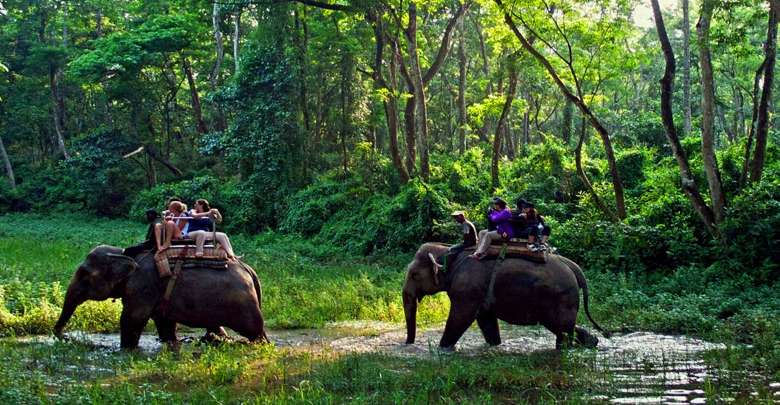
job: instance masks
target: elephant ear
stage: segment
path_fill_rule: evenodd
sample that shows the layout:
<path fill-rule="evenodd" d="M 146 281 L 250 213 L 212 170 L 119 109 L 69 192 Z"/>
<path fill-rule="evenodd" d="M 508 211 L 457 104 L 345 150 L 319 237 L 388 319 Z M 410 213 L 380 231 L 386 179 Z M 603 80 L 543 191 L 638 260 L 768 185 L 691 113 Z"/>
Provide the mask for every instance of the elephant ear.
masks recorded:
<path fill-rule="evenodd" d="M 434 284 L 437 285 L 439 284 L 439 270 L 441 269 L 442 265 L 438 263 L 432 253 L 428 253 L 428 256 L 431 261 L 432 265 L 432 270 L 433 274 Z"/>
<path fill-rule="evenodd" d="M 111 270 L 112 278 L 116 281 L 126 278 L 133 272 L 137 269 L 138 265 L 134 259 L 128 256 L 120 254 L 111 253 L 107 253 L 106 256 L 109 260 L 114 261 L 125 262 L 125 266 L 122 266 L 120 270 L 113 266 L 111 266 Z"/>

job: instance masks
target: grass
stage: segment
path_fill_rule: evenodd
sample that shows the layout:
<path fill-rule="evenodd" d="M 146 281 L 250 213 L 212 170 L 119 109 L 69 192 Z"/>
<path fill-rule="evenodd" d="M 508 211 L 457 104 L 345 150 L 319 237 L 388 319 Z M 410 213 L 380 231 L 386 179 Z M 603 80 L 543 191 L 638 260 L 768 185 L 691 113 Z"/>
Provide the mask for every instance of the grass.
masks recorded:
<path fill-rule="evenodd" d="M 100 242 L 122 246 L 137 242 L 145 232 L 144 226 L 133 222 L 60 215 L 52 217 L 16 214 L 0 216 L 0 336 L 11 337 L 0 340 L 0 403 L 28 402 L 103 403 L 218 402 L 235 403 L 328 403 L 529 402 L 533 403 L 582 402 L 599 394 L 610 395 L 618 392 L 620 381 L 589 350 L 558 353 L 543 351 L 528 355 L 486 354 L 475 357 L 458 354 L 408 358 L 378 354 L 341 354 L 319 345 L 299 348 L 233 344 L 218 346 L 186 345 L 178 352 L 164 350 L 158 354 L 116 352 L 75 342 L 38 343 L 21 341 L 13 336 L 51 333 L 71 274 L 89 250 Z M 586 268 L 591 288 L 591 308 L 597 320 L 614 330 L 641 329 L 698 335 L 729 344 L 727 349 L 708 354 L 704 359 L 717 370 L 724 370 L 723 384 L 709 382 L 706 395 L 713 400 L 735 395 L 729 387 L 745 383 L 743 375 L 728 370 L 747 370 L 769 382 L 780 380 L 778 298 L 772 287 L 748 288 L 738 282 L 724 282 L 719 289 L 704 292 L 695 269 L 682 269 L 665 279 L 656 280 Z M 264 311 L 269 328 L 318 328 L 333 321 L 374 320 L 401 324 L 403 320 L 400 291 L 409 254 L 386 255 L 379 257 L 354 257 L 334 246 L 318 245 L 284 235 L 269 233 L 255 236 L 234 235 L 235 248 L 257 270 L 264 287 Z M 71 330 L 117 332 L 120 302 L 104 301 L 83 304 L 67 327 Z M 445 293 L 423 301 L 417 318 L 425 325 L 444 321 L 449 305 Z M 770 403 L 773 393 L 759 388 L 768 384 L 760 382 L 757 399 Z M 723 318 L 724 308 L 738 307 L 730 317 Z M 751 347 L 736 344 L 748 340 Z"/>
<path fill-rule="evenodd" d="M 37 401 L 46 402 L 116 403 L 203 402 L 252 403 L 423 403 L 436 402 L 459 403 L 464 401 L 480 403 L 507 401 L 552 402 L 580 397 L 597 387 L 599 373 L 585 372 L 591 359 L 574 355 L 561 357 L 548 352 L 526 356 L 490 356 L 478 360 L 456 356 L 442 356 L 413 360 L 378 354 L 340 356 L 328 351 L 311 352 L 265 346 L 225 345 L 218 347 L 190 345 L 178 352 L 164 351 L 152 357 L 134 353 L 116 353 L 97 350 L 87 345 L 67 343 L 20 345 L 1 341 L 0 355 L 10 366 L 0 370 L 0 403 Z"/>

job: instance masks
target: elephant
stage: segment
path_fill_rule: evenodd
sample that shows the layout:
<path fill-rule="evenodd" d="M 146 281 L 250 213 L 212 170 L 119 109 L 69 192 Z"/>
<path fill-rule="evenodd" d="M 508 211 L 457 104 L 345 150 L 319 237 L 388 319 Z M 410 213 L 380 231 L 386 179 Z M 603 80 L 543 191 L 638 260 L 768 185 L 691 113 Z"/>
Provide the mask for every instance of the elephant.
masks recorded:
<path fill-rule="evenodd" d="M 124 350 L 137 348 L 141 334 L 150 318 L 154 320 L 161 341 L 168 343 L 177 343 L 176 331 L 178 322 L 191 327 L 206 328 L 208 332 L 219 334 L 222 326 L 228 327 L 251 341 L 267 341 L 261 307 L 261 286 L 255 271 L 244 263 L 229 263 L 228 269 L 188 268 L 177 279 L 168 301 L 163 304 L 163 298 L 169 279 L 161 279 L 156 268 L 153 253 L 139 253 L 132 257 L 123 254 L 123 248 L 101 245 L 92 250 L 78 267 L 68 287 L 61 313 L 54 327 L 55 336 L 62 337 L 64 328 L 78 306 L 88 300 L 105 300 L 111 298 L 121 298 L 123 307 L 120 319 L 120 345 Z"/>
<path fill-rule="evenodd" d="M 427 242 L 420 247 L 408 267 L 402 294 L 407 331 L 407 345 L 415 342 L 417 305 L 423 297 L 446 291 L 451 301 L 451 305 L 440 345 L 441 350 L 451 351 L 469 326 L 476 320 L 486 342 L 490 345 L 497 345 L 501 343 L 498 320 L 517 325 L 542 325 L 556 335 L 556 349 L 562 348 L 564 344 L 572 345 L 574 332 L 578 341 L 586 346 L 596 347 L 598 339 L 583 328 L 575 325 L 579 304 L 579 290 L 582 289 L 585 313 L 596 328 L 609 336 L 591 317 L 588 307 L 588 291 L 587 282 L 581 268 L 574 262 L 560 255 L 549 254 L 546 263 L 538 263 L 519 258 L 507 258 L 501 261 L 487 258 L 479 260 L 468 257 L 465 252 L 458 254 L 447 272 L 441 271 L 436 259 L 448 253 L 448 245 Z M 493 272 L 495 272 L 492 296 L 488 296 Z"/>

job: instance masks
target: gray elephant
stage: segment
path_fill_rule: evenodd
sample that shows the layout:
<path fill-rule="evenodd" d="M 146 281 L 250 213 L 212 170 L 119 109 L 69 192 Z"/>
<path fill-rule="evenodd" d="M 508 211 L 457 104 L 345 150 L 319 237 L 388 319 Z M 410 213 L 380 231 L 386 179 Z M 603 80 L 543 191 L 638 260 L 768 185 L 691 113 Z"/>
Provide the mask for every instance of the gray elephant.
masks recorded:
<path fill-rule="evenodd" d="M 495 346 L 501 343 L 497 319 L 516 325 L 542 325 L 556 335 L 556 348 L 561 348 L 565 342 L 571 344 L 575 333 L 578 341 L 585 345 L 595 347 L 599 340 L 584 329 L 575 325 L 579 306 L 579 292 L 582 288 L 585 313 L 596 328 L 608 335 L 592 318 L 588 309 L 588 287 L 583 273 L 578 265 L 562 256 L 550 254 L 546 263 L 537 263 L 519 258 L 509 258 L 498 262 L 494 259 L 474 260 L 462 252 L 445 273 L 440 271 L 435 259 L 447 253 L 447 245 L 428 243 L 421 246 L 409 266 L 403 290 L 403 301 L 407 330 L 407 344 L 414 344 L 416 332 L 416 315 L 418 303 L 423 297 L 446 291 L 451 301 L 451 305 L 440 347 L 450 351 L 475 319 L 487 343 Z M 488 297 L 493 270 L 495 274 L 492 297 Z"/>
<path fill-rule="evenodd" d="M 60 316 L 55 326 L 55 335 L 62 337 L 62 331 L 77 307 L 87 300 L 105 300 L 109 298 L 121 298 L 123 307 L 120 320 L 121 339 L 120 344 L 122 348 L 136 348 L 143 330 L 150 318 L 154 320 L 161 342 L 177 342 L 176 331 L 178 322 L 191 327 L 205 328 L 210 332 L 219 333 L 221 326 L 226 326 L 252 341 L 267 341 L 261 309 L 261 287 L 256 273 L 248 265 L 235 263 L 222 270 L 195 268 L 183 270 L 176 282 L 168 303 L 161 305 L 168 279 L 161 280 L 156 269 L 153 254 L 140 254 L 136 257 L 124 256 L 121 248 L 103 245 L 92 250 L 78 268 L 69 285 Z"/>

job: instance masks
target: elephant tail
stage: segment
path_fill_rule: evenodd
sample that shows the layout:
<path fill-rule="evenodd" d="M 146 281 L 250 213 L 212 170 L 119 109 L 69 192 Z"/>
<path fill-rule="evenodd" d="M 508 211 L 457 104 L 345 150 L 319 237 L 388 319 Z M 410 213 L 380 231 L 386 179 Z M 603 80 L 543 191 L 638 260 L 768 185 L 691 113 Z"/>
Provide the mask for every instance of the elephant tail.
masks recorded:
<path fill-rule="evenodd" d="M 559 255 L 558 258 L 566 264 L 571 269 L 575 276 L 579 287 L 583 293 L 583 299 L 585 314 L 597 330 L 601 331 L 604 336 L 608 338 L 613 334 L 601 327 L 592 317 L 589 311 L 589 292 L 586 278 L 580 266 L 571 260 Z"/>
<path fill-rule="evenodd" d="M 258 306 L 262 313 L 262 288 L 258 277 L 255 271 L 248 265 L 239 259 L 237 262 L 242 269 L 248 273 L 252 280 L 258 300 Z M 263 327 L 260 338 L 261 341 L 268 342 L 269 340 Z"/>

